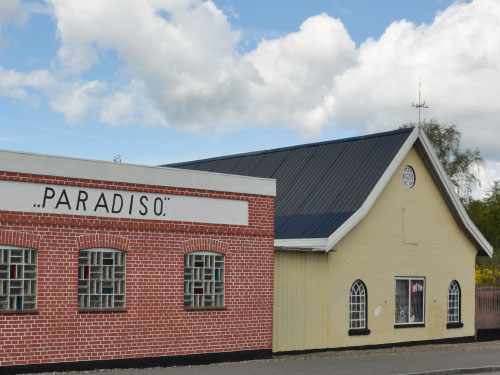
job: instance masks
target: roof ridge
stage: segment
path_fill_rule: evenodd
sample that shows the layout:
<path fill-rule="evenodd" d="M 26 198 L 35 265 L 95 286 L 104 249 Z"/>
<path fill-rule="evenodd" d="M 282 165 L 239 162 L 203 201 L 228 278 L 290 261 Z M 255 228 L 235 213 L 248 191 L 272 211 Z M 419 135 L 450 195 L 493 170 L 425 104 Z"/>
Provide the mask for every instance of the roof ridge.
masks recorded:
<path fill-rule="evenodd" d="M 342 143 L 356 141 L 366 139 L 388 136 L 396 134 L 411 132 L 415 128 L 412 127 L 408 128 L 403 128 L 389 131 L 370 134 L 366 135 L 343 138 L 339 139 L 316 142 L 297 145 L 264 150 L 228 155 L 183 162 L 171 163 L 160 166 L 165 167 L 172 167 L 206 162 L 220 160 L 225 160 L 242 157 L 265 154 L 284 151 L 311 147 L 315 147 L 330 144 Z"/>

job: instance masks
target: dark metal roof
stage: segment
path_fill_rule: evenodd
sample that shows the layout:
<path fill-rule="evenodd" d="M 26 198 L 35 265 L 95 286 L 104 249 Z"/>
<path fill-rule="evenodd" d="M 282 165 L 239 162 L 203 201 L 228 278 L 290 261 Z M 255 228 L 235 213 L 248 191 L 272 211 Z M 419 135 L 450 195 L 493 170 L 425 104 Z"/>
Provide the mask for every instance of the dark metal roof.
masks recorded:
<path fill-rule="evenodd" d="M 275 206 L 275 227 L 276 239 L 325 238 L 329 236 L 356 211 L 358 210 L 408 137 L 413 129 L 407 128 L 364 136 L 262 151 L 166 165 L 170 167 L 276 179 L 277 183 L 277 192 Z"/>

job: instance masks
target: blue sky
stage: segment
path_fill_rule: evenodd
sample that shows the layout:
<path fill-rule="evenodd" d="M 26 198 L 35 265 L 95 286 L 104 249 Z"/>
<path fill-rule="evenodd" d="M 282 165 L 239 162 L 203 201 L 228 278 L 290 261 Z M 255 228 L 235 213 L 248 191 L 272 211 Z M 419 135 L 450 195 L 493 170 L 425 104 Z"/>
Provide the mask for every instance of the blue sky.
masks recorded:
<path fill-rule="evenodd" d="M 198 0 L 90 1 L 33 1 L 5 0 L 0 6 L 0 149 L 108 160 L 119 154 L 124 162 L 153 165 L 291 145 L 389 130 L 419 117 L 410 104 L 418 99 L 418 81 L 422 78 L 423 97 L 430 106 L 423 116 L 458 125 L 467 147 L 479 147 L 488 160 L 488 166 L 481 174 L 485 186 L 500 177 L 500 153 L 497 149 L 497 126 L 492 120 L 500 116 L 500 103 L 496 95 L 500 82 L 499 64 L 500 4 L 494 0 L 458 2 L 448 0 L 308 1 L 217 0 L 209 3 Z"/>
<path fill-rule="evenodd" d="M 253 47 L 263 38 L 273 38 L 282 36 L 296 31 L 300 25 L 306 18 L 323 13 L 342 20 L 352 39 L 359 45 L 369 38 L 378 39 L 392 22 L 407 19 L 417 24 L 424 23 L 432 23 L 437 12 L 445 9 L 454 2 L 450 0 L 425 0 L 421 1 L 401 0 L 375 0 L 371 1 L 361 0 L 341 1 L 323 0 L 299 1 L 275 0 L 271 1 L 259 0 L 255 1 L 235 0 L 219 0 L 215 3 L 227 13 L 234 27 L 243 30 Z"/>

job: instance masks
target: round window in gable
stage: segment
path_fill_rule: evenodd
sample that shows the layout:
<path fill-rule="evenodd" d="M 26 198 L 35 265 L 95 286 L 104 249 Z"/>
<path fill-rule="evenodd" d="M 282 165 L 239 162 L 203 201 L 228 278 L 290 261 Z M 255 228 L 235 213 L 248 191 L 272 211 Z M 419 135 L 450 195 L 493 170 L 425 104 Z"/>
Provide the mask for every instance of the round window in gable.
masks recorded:
<path fill-rule="evenodd" d="M 414 170 L 411 166 L 407 165 L 403 170 L 403 181 L 405 185 L 409 188 L 412 188 L 415 184 L 415 174 Z"/>

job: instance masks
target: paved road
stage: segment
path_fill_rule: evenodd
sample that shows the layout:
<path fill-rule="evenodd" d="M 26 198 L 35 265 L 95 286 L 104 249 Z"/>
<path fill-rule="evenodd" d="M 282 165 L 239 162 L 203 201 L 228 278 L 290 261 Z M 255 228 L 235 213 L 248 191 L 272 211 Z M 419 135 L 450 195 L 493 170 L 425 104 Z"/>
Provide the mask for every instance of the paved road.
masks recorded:
<path fill-rule="evenodd" d="M 496 367 L 496 372 L 500 375 L 500 351 L 476 351 L 474 352 L 461 352 L 422 354 L 365 356 L 358 357 L 344 358 L 313 357 L 315 358 L 279 357 L 272 360 L 255 361 L 240 363 L 230 363 L 201 366 L 194 366 L 167 368 L 116 370 L 99 372 L 99 375 L 248 375 L 300 375 L 304 374 L 311 375 L 358 375 L 362 374 L 371 375 L 406 374 L 423 373 L 429 371 L 433 375 L 435 370 L 446 370 L 460 368 L 477 368 L 491 366 Z M 446 372 L 447 375 L 454 372 Z"/>

